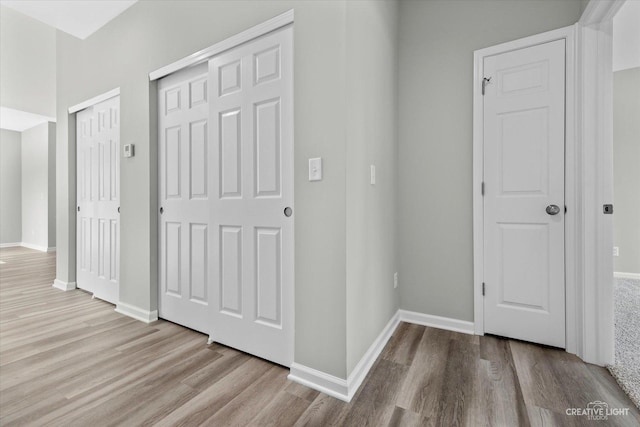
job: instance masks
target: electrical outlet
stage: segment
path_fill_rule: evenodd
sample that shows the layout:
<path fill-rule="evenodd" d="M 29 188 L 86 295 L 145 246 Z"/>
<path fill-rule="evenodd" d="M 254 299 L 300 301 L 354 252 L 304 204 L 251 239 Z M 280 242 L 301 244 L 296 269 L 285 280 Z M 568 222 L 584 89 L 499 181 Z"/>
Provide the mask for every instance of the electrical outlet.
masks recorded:
<path fill-rule="evenodd" d="M 613 256 L 618 257 L 619 255 L 619 247 L 613 247 Z"/>
<path fill-rule="evenodd" d="M 394 289 L 398 287 L 398 274 L 396 271 L 394 274 Z"/>

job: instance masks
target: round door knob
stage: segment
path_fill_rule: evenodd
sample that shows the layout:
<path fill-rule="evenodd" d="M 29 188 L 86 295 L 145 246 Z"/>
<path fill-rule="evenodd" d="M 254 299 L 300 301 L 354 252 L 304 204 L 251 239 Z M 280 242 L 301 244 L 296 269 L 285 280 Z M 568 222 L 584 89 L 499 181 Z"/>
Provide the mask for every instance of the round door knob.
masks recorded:
<path fill-rule="evenodd" d="M 556 205 L 553 205 L 553 204 L 546 207 L 546 213 L 550 215 L 556 215 L 560 212 L 560 208 Z"/>
<path fill-rule="evenodd" d="M 284 214 L 286 217 L 290 217 L 292 214 L 292 208 L 290 207 L 286 207 L 284 210 Z"/>

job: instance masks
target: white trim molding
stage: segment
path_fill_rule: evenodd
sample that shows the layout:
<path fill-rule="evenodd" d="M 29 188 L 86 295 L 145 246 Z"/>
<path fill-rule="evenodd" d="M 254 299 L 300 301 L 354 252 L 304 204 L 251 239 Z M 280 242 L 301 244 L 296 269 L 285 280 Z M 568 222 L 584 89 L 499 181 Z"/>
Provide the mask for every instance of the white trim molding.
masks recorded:
<path fill-rule="evenodd" d="M 0 244 L 0 248 L 21 247 L 21 242 L 14 242 L 12 243 L 2 243 Z"/>
<path fill-rule="evenodd" d="M 294 9 L 288 11 L 215 44 L 211 46 L 149 73 L 149 80 L 153 81 L 161 78 L 187 67 L 195 65 L 209 59 L 215 55 L 266 34 L 281 28 L 294 22 Z"/>
<path fill-rule="evenodd" d="M 603 204 L 613 203 L 613 124 L 612 19 L 626 0 L 591 0 L 577 25 L 579 40 L 579 73 L 578 90 L 580 110 L 578 115 L 580 139 L 578 173 L 581 191 L 579 201 L 580 226 L 579 259 L 576 272 L 580 290 L 579 311 L 575 316 L 581 321 L 577 330 L 577 355 L 585 361 L 603 366 L 614 362 L 613 263 L 611 252 L 613 245 L 613 216 L 603 214 Z"/>
<path fill-rule="evenodd" d="M 350 402 L 366 377 L 368 373 L 399 324 L 400 320 L 399 310 L 392 317 L 348 376 L 346 380 L 297 363 L 291 365 L 290 372 L 288 379 L 319 391 L 343 401 Z"/>
<path fill-rule="evenodd" d="M 576 111 L 577 107 L 577 62 L 576 51 L 577 25 L 574 25 L 474 51 L 473 114 L 473 226 L 474 270 L 474 316 L 473 329 L 476 335 L 484 335 L 484 299 L 482 293 L 482 283 L 484 279 L 484 238 L 483 197 L 481 191 L 484 173 L 483 158 L 484 144 L 482 84 L 484 74 L 483 63 L 485 57 L 563 39 L 566 43 L 565 57 L 566 73 L 565 115 L 566 119 L 565 130 L 565 203 L 567 210 L 565 217 L 565 247 L 566 325 L 566 347 L 569 352 L 576 353 L 576 338 L 579 334 L 580 325 L 578 296 L 580 291 L 576 271 L 581 254 L 579 221 L 580 209 L 579 198 L 581 182 L 578 167 L 581 161 L 579 155 L 576 135 L 577 131 Z"/>
<path fill-rule="evenodd" d="M 455 319 L 416 312 L 404 310 L 399 310 L 399 321 L 436 328 L 455 332 L 473 335 L 475 332 L 474 323 L 472 322 Z"/>
<path fill-rule="evenodd" d="M 319 391 L 349 403 L 364 381 L 371 368 L 379 356 L 400 323 L 405 322 L 466 334 L 474 335 L 474 324 L 471 322 L 399 309 L 387 324 L 349 375 L 346 380 L 306 366 L 294 362 L 291 366 L 288 379 Z"/>
<path fill-rule="evenodd" d="M 614 272 L 614 278 L 625 279 L 640 280 L 640 273 L 620 272 Z"/>
<path fill-rule="evenodd" d="M 120 95 L 120 89 L 119 87 L 112 90 L 94 97 L 73 106 L 68 109 L 68 114 L 73 114 L 92 106 L 98 103 L 114 97 Z"/>
<path fill-rule="evenodd" d="M 385 346 L 397 328 L 400 322 L 400 309 L 392 317 L 376 339 L 374 341 L 366 352 L 347 377 L 348 403 L 352 399 Z"/>
<path fill-rule="evenodd" d="M 290 373 L 287 378 L 294 382 L 298 383 L 316 390 L 343 401 L 349 402 L 349 392 L 346 380 L 303 365 L 293 362 L 290 368 Z"/>
<path fill-rule="evenodd" d="M 58 279 L 55 279 L 52 285 L 54 288 L 59 289 L 63 291 L 69 291 L 74 290 L 78 287 L 77 286 L 76 282 L 65 282 Z"/>
<path fill-rule="evenodd" d="M 145 310 L 123 302 L 118 302 L 114 311 L 127 316 L 146 323 L 150 323 L 154 322 L 158 320 L 158 314 L 157 310 L 151 311 Z"/>
<path fill-rule="evenodd" d="M 49 252 L 48 247 L 29 243 L 25 242 L 21 242 L 20 246 L 30 249 L 36 250 L 42 252 Z"/>

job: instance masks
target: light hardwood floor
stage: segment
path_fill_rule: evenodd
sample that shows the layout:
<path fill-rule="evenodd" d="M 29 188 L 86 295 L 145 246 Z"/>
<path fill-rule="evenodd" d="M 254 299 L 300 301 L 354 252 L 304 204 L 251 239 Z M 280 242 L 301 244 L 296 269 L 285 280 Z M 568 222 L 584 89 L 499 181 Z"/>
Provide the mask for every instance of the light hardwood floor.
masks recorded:
<path fill-rule="evenodd" d="M 0 298 L 0 425 L 71 426 L 203 425 L 424 426 L 628 425 L 640 426 L 640 415 L 606 370 L 583 362 L 562 351 L 500 338 L 471 336 L 404 323 L 397 329 L 350 405 L 287 380 L 289 370 L 218 344 L 206 345 L 206 336 L 162 320 L 148 325 L 115 313 L 112 305 L 93 298 L 80 290 L 65 292 L 52 288 L 56 256 L 21 248 L 0 249 Z M 565 415 L 567 407 L 585 408 L 588 403 L 597 400 L 606 402 L 611 407 L 632 408 L 628 416 L 610 417 L 605 424 Z"/>

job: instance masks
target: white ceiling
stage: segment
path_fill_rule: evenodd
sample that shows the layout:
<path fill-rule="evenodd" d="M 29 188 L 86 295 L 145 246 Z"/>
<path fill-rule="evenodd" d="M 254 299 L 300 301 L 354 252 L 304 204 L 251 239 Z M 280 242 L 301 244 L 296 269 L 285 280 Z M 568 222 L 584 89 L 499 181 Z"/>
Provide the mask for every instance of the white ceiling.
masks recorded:
<path fill-rule="evenodd" d="M 0 128 L 15 131 L 21 132 L 48 121 L 55 122 L 56 118 L 48 117 L 4 107 L 0 107 Z"/>
<path fill-rule="evenodd" d="M 613 35 L 613 71 L 617 71 L 636 67 L 640 67 L 640 0 L 627 0 L 621 8 L 614 18 Z"/>
<path fill-rule="evenodd" d="M 13 9 L 81 39 L 86 38 L 134 4 L 138 0 L 69 0 L 65 1 L 49 0 L 1 0 L 0 4 Z"/>

